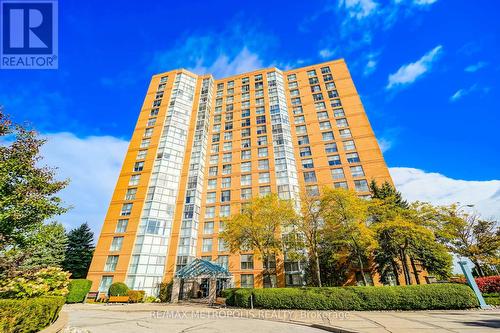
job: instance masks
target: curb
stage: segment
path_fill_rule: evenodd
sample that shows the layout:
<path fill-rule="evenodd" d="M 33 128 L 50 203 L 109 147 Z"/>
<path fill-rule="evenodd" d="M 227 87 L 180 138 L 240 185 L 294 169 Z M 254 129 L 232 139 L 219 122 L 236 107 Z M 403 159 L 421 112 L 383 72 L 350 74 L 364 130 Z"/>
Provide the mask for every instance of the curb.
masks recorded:
<path fill-rule="evenodd" d="M 67 312 L 61 310 L 59 314 L 58 318 L 53 324 L 38 332 L 41 333 L 58 333 L 64 330 L 67 326 L 69 317 Z"/>

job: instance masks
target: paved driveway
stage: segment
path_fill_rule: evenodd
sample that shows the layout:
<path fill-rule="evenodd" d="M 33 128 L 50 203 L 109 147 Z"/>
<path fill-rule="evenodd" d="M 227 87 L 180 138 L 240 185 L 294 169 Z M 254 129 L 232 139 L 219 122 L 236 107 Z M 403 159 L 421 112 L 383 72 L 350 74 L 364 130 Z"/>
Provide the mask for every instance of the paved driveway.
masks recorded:
<path fill-rule="evenodd" d="M 166 333 L 186 333 L 190 332 L 203 333 L 263 333 L 272 332 L 307 333 L 324 333 L 325 331 L 301 325 L 254 319 L 215 316 L 205 313 L 195 313 L 187 314 L 183 312 L 171 311 L 127 311 L 126 306 L 114 305 L 112 306 L 101 306 L 101 309 L 91 306 L 66 307 L 65 311 L 69 314 L 69 327 L 65 332 L 78 333 L 108 333 L 112 332 L 127 333 L 157 332 Z"/>

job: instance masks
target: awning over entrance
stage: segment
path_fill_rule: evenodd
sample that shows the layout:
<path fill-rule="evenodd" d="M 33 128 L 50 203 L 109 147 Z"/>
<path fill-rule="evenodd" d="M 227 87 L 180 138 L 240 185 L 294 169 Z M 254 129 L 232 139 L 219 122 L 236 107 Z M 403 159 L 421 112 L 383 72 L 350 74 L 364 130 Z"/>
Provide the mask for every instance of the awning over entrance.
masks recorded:
<path fill-rule="evenodd" d="M 231 275 L 227 269 L 222 266 L 215 263 L 197 258 L 181 269 L 175 273 L 175 277 L 181 279 L 187 279 L 200 277 L 213 278 L 230 278 Z"/>

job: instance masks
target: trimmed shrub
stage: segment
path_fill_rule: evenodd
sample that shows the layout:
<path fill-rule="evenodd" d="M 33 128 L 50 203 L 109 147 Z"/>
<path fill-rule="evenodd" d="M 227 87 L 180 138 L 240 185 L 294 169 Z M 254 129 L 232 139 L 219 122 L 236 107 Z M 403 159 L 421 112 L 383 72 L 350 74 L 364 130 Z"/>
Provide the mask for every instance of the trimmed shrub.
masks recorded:
<path fill-rule="evenodd" d="M 127 294 L 129 290 L 128 286 L 124 283 L 120 282 L 114 282 L 110 287 L 108 292 L 110 296 L 127 296 Z"/>
<path fill-rule="evenodd" d="M 496 275 L 498 276 L 492 276 L 476 278 L 475 280 L 479 288 L 482 293 L 500 293 L 500 276 Z"/>
<path fill-rule="evenodd" d="M 236 289 L 225 292 L 227 304 L 242 307 L 250 307 L 250 296 L 253 295 L 253 303 L 256 308 L 277 309 L 331 310 L 414 310 L 437 309 L 461 309 L 477 307 L 478 302 L 472 290 L 467 286 L 456 284 L 431 284 L 429 285 L 371 287 L 336 287 L 314 288 L 286 288 L 252 289 Z"/>
<path fill-rule="evenodd" d="M 64 271 L 60 268 L 53 267 L 49 267 L 34 271 L 29 271 L 23 272 L 19 275 L 12 278 L 0 280 L 0 298 L 31 298 L 47 296 L 65 296 L 68 291 L 67 286 L 68 288 L 70 273 Z"/>
<path fill-rule="evenodd" d="M 234 302 L 236 306 L 242 307 L 249 308 L 251 304 L 250 302 L 250 298 L 254 289 L 248 288 L 240 288 L 235 290 L 234 295 Z"/>
<path fill-rule="evenodd" d="M 230 306 L 236 306 L 235 301 L 235 291 L 239 289 L 237 288 L 228 288 L 223 290 L 222 291 L 222 297 L 226 298 L 226 304 Z"/>
<path fill-rule="evenodd" d="M 141 290 L 128 290 L 129 302 L 132 303 L 141 303 L 144 301 L 145 295 L 145 291 Z"/>
<path fill-rule="evenodd" d="M 61 309 L 65 302 L 65 297 L 53 296 L 55 297 L 44 297 L 25 299 L 4 299 L 0 300 L 0 332 L 7 333 L 26 333 L 37 332 L 53 323 L 57 318 Z"/>
<path fill-rule="evenodd" d="M 66 297 L 66 303 L 82 303 L 85 299 L 86 296 L 90 290 L 92 283 L 90 280 L 84 279 L 75 279 L 70 281 L 68 288 L 69 291 Z"/>

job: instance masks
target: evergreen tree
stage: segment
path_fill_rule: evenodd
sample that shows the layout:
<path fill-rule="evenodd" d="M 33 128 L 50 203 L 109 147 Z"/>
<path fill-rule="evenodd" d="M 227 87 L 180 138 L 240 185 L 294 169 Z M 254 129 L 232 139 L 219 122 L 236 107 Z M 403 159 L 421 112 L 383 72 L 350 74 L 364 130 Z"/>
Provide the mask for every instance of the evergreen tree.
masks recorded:
<path fill-rule="evenodd" d="M 64 260 L 67 244 L 67 236 L 64 228 L 61 223 L 54 222 L 52 223 L 41 226 L 34 236 L 29 246 L 26 248 L 25 252 L 29 254 L 21 265 L 21 270 L 36 270 L 49 267 L 61 267 Z"/>
<path fill-rule="evenodd" d="M 73 279 L 81 278 L 85 278 L 86 276 L 91 262 L 94 249 L 93 240 L 94 236 L 87 223 L 84 223 L 76 229 L 71 230 L 68 234 L 68 245 L 66 251 L 65 259 L 63 263 L 63 268 L 71 273 Z"/>
<path fill-rule="evenodd" d="M 376 180 L 372 180 L 369 185 L 371 193 L 373 198 L 377 199 L 390 201 L 400 208 L 405 209 L 409 208 L 408 202 L 402 198 L 402 194 L 393 187 L 390 183 L 386 181 L 379 187 L 375 181 Z"/>

